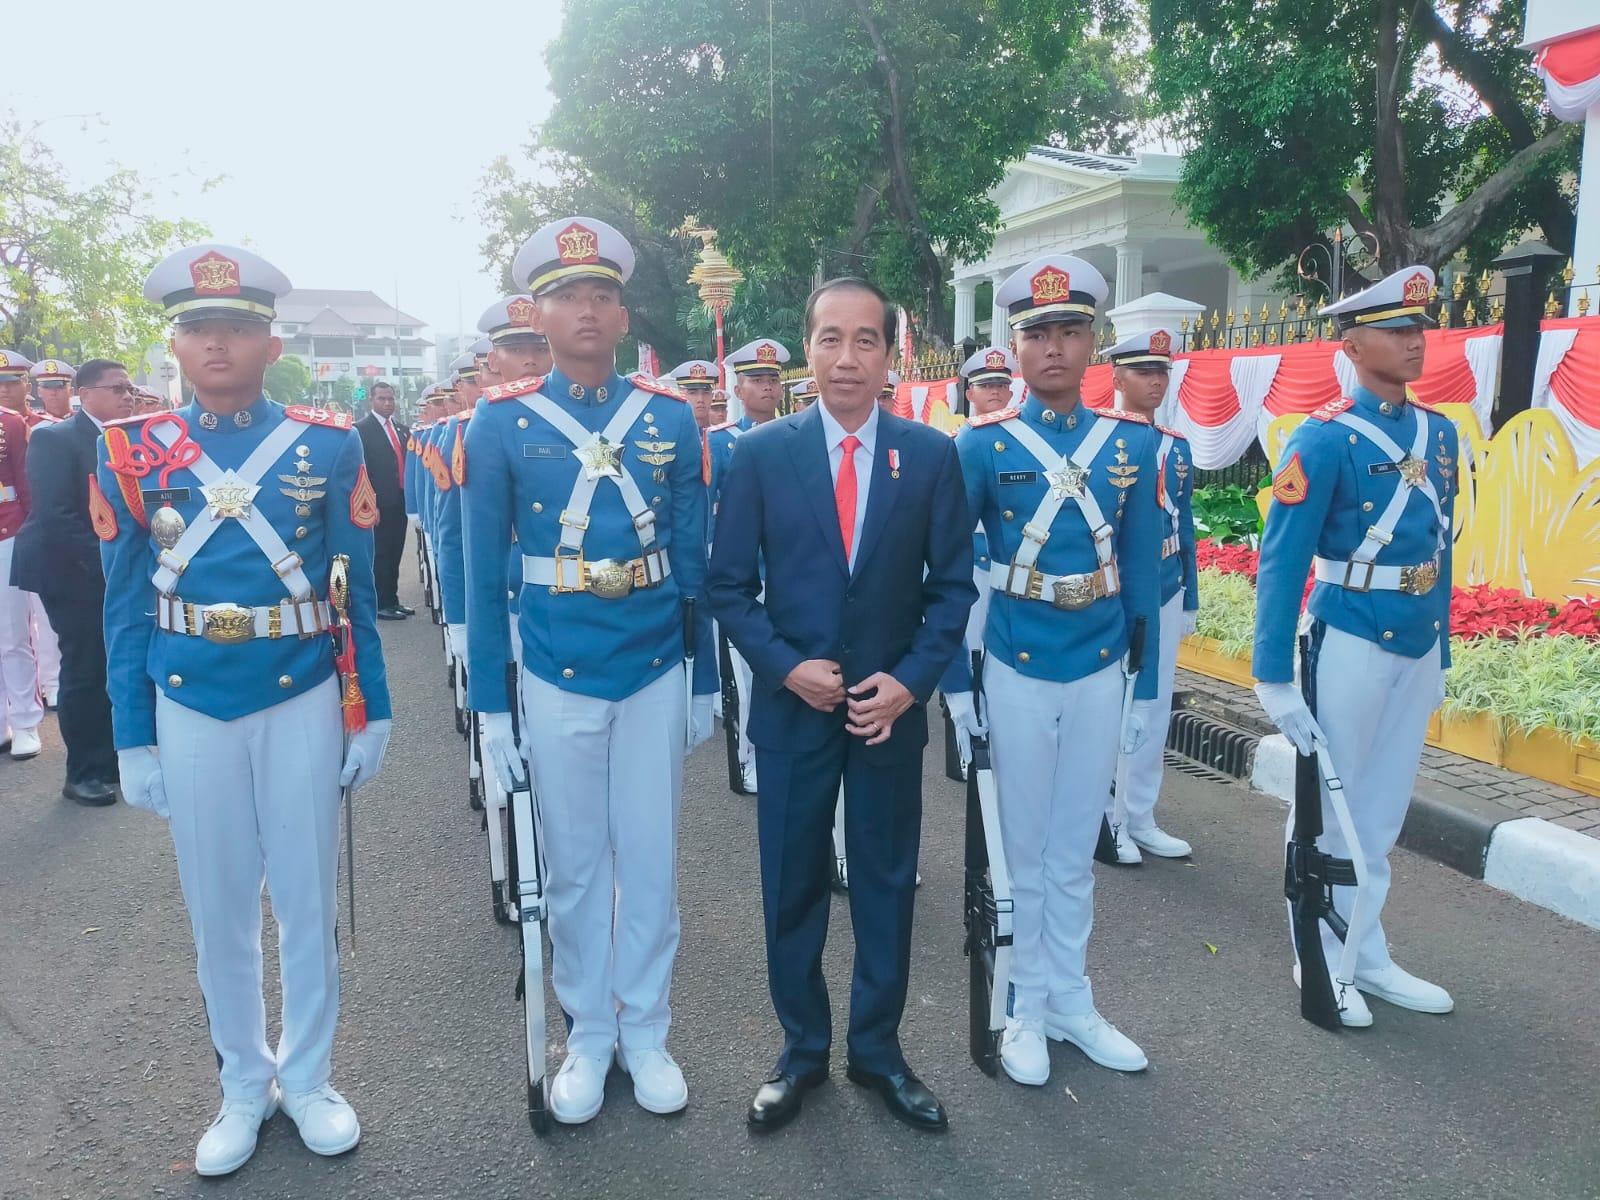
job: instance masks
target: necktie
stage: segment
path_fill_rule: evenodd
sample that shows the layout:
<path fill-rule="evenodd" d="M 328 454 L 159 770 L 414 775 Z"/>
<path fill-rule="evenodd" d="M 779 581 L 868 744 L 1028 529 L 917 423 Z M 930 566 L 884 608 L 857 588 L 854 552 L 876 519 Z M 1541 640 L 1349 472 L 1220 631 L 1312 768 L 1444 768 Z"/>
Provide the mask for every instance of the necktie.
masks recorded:
<path fill-rule="evenodd" d="M 403 480 L 404 474 L 404 452 L 400 444 L 396 433 L 391 423 L 385 418 L 383 425 L 390 441 L 396 458 L 398 474 Z"/>
<path fill-rule="evenodd" d="M 854 434 L 846 436 L 840 444 L 843 455 L 835 485 L 835 497 L 841 533 L 847 564 L 851 559 L 857 501 L 857 478 L 853 455 L 861 443 Z"/>

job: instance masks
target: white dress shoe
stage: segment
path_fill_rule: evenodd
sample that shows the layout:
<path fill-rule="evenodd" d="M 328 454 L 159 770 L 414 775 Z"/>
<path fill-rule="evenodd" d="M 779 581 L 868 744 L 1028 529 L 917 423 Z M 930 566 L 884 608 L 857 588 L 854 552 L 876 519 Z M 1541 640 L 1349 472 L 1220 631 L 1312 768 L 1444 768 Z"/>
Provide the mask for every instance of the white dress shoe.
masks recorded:
<path fill-rule="evenodd" d="M 633 1081 L 635 1099 L 640 1106 L 651 1113 L 665 1115 L 680 1111 L 687 1105 L 688 1089 L 681 1068 L 665 1050 L 657 1048 L 631 1051 L 619 1047 L 617 1054 L 618 1065 Z"/>
<path fill-rule="evenodd" d="M 754 795 L 758 793 L 758 781 L 756 767 L 754 760 L 741 765 L 742 784 L 748 794 Z"/>
<path fill-rule="evenodd" d="M 12 733 L 12 741 L 10 755 L 15 760 L 27 759 L 39 755 L 42 747 L 37 728 L 32 729 L 14 729 Z"/>
<path fill-rule="evenodd" d="M 1140 865 L 1143 860 L 1139 849 L 1126 828 L 1113 824 L 1111 827 L 1115 844 L 1118 865 Z"/>
<path fill-rule="evenodd" d="M 326 1083 L 315 1089 L 299 1093 L 284 1092 L 283 1108 L 295 1123 L 307 1148 L 319 1155 L 330 1156 L 344 1153 L 354 1148 L 360 1140 L 360 1126 L 353 1108 L 331 1085 Z"/>
<path fill-rule="evenodd" d="M 550 1088 L 550 1105 L 552 1113 L 557 1121 L 564 1124 L 582 1124 L 594 1118 L 599 1112 L 603 1104 L 608 1060 L 568 1053 Z"/>
<path fill-rule="evenodd" d="M 1422 1013 L 1441 1014 L 1453 1011 L 1454 1005 L 1453 998 L 1444 988 L 1419 978 L 1391 963 L 1384 967 L 1371 970 L 1357 970 L 1355 980 L 1357 988 L 1399 1007 Z"/>
<path fill-rule="evenodd" d="M 213 1177 L 230 1174 L 244 1165 L 253 1154 L 257 1146 L 259 1127 L 277 1111 L 280 1099 L 278 1088 L 274 1082 L 265 1096 L 251 1100 L 225 1100 L 218 1115 L 199 1141 L 195 1154 L 195 1169 L 200 1176 Z"/>
<path fill-rule="evenodd" d="M 1353 1028 L 1365 1028 L 1373 1025 L 1373 1017 L 1370 1009 L 1356 987 L 1341 988 L 1340 984 L 1335 979 L 1333 985 L 1336 1001 L 1339 1006 L 1341 1025 Z M 1297 962 L 1293 969 L 1293 978 L 1297 988 L 1301 986 L 1301 971 L 1300 966 Z M 1360 976 L 1358 972 L 1358 987 Z"/>
<path fill-rule="evenodd" d="M 1129 1072 L 1143 1071 L 1148 1065 L 1148 1059 L 1139 1047 L 1102 1017 L 1097 1011 L 1069 1014 L 1049 1012 L 1045 1024 L 1049 1037 L 1074 1044 L 1096 1063 L 1111 1069 Z"/>
<path fill-rule="evenodd" d="M 1050 1069 L 1048 1049 L 1041 1022 L 1037 1020 L 1020 1020 L 1008 1016 L 1002 1038 L 1000 1053 L 1001 1063 L 1007 1075 L 1020 1084 L 1042 1087 L 1048 1080 Z"/>
<path fill-rule="evenodd" d="M 1124 832 L 1134 843 L 1145 851 L 1158 857 L 1169 858 L 1182 858 L 1192 855 L 1192 846 L 1186 841 L 1168 834 L 1153 824 L 1149 829 L 1129 829 Z"/>

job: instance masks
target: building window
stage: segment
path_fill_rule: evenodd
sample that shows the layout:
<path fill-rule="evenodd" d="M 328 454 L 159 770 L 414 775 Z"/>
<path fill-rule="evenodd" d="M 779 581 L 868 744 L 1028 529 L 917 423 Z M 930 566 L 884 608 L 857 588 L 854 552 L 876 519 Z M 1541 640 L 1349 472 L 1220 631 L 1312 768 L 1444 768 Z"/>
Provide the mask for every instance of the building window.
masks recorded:
<path fill-rule="evenodd" d="M 349 357 L 354 354 L 353 339 L 343 338 L 316 337 L 315 342 L 315 353 L 320 357 Z"/>
<path fill-rule="evenodd" d="M 416 336 L 416 331 L 415 327 L 400 327 L 398 332 L 400 337 L 405 337 L 407 338 Z"/>

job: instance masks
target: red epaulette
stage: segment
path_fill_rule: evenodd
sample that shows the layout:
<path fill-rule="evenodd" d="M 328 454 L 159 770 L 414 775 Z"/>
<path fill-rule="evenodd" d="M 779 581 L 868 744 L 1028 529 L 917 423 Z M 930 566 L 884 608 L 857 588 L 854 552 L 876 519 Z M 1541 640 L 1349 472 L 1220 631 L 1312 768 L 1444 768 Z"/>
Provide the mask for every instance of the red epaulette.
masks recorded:
<path fill-rule="evenodd" d="M 637 373 L 630 377 L 630 381 L 636 388 L 687 403 L 689 398 L 684 392 L 674 387 L 660 383 L 643 373 Z"/>
<path fill-rule="evenodd" d="M 1017 408 L 1005 408 L 992 413 L 982 415 L 969 420 L 969 427 L 977 428 L 1017 418 L 1021 416 L 1021 410 Z"/>
<path fill-rule="evenodd" d="M 1091 411 L 1097 415 L 1130 422 L 1152 425 L 1151 419 L 1143 414 L 1126 410 L 1110 408 L 1092 408 Z"/>
<path fill-rule="evenodd" d="M 711 426 L 706 429 L 707 434 L 737 427 L 737 421 L 731 420 Z"/>
<path fill-rule="evenodd" d="M 536 392 L 541 389 L 545 381 L 545 376 L 533 376 L 498 385 L 494 385 L 482 391 L 482 398 L 489 403 L 496 403 Z"/>
<path fill-rule="evenodd" d="M 1309 414 L 1310 418 L 1323 421 L 1330 421 L 1339 414 L 1344 412 L 1353 407 L 1354 401 L 1348 397 L 1341 397 L 1323 405 Z"/>
<path fill-rule="evenodd" d="M 1179 440 L 1187 440 L 1186 435 L 1178 430 L 1156 423 L 1155 428 L 1162 433 L 1173 437 Z"/>
<path fill-rule="evenodd" d="M 305 405 L 297 405 L 285 407 L 285 417 L 302 423 L 345 430 L 352 429 L 354 422 L 353 415 Z"/>
<path fill-rule="evenodd" d="M 1431 412 L 1436 411 L 1435 406 L 1428 402 L 1422 400 L 1408 387 L 1406 390 L 1406 397 L 1408 401 L 1420 409 Z"/>

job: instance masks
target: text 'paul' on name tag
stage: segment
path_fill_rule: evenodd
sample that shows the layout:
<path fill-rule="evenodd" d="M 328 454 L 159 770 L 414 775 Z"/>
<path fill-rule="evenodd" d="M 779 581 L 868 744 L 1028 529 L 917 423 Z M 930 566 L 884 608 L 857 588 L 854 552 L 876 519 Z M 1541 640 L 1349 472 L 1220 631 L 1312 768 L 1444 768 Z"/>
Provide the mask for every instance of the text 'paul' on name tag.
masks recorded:
<path fill-rule="evenodd" d="M 552 444 L 523 444 L 522 449 L 522 457 L 534 459 L 562 459 L 568 456 L 569 449 L 566 445 Z"/>

